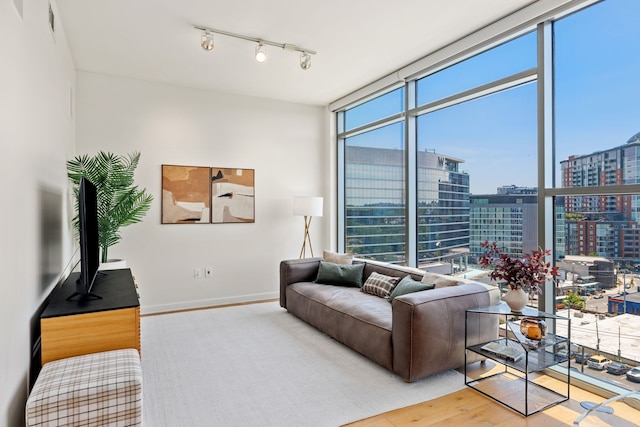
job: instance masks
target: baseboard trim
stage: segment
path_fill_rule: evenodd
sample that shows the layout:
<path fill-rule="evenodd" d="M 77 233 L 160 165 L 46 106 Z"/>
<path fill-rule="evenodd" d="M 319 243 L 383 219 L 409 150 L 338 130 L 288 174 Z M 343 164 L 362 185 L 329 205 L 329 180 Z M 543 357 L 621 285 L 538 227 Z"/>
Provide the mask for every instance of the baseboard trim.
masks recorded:
<path fill-rule="evenodd" d="M 140 311 L 142 316 L 165 314 L 175 312 L 196 310 L 227 306 L 249 304 L 276 300 L 280 297 L 278 292 L 238 296 L 232 297 L 190 301 L 185 301 L 171 304 L 151 305 L 141 305 Z"/>

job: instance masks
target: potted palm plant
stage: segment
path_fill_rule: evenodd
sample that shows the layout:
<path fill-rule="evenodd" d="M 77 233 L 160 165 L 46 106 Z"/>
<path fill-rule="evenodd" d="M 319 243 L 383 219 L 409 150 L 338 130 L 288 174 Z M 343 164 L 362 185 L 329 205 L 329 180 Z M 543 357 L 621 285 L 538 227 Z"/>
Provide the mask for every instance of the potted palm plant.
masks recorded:
<path fill-rule="evenodd" d="M 93 156 L 85 155 L 78 156 L 67 162 L 68 177 L 71 182 L 76 199 L 76 211 L 73 220 L 74 227 L 78 227 L 78 209 L 77 200 L 79 185 L 82 177 L 85 177 L 97 187 L 98 213 L 99 245 L 101 249 L 101 262 L 105 264 L 108 260 L 108 248 L 121 241 L 120 228 L 140 222 L 150 207 L 154 197 L 144 189 L 139 189 L 134 183 L 134 173 L 139 161 L 140 153 L 136 152 L 125 155 L 119 155 L 102 151 Z"/>

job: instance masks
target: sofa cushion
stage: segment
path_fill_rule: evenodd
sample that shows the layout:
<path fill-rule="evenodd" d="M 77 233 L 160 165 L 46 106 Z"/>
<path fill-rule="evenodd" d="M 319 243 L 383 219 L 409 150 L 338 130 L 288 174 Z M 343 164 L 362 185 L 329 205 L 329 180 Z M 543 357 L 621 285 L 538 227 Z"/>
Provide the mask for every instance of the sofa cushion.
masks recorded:
<path fill-rule="evenodd" d="M 435 288 L 445 287 L 459 285 L 460 281 L 453 277 L 435 273 L 425 272 L 422 281 L 424 283 L 435 284 Z"/>
<path fill-rule="evenodd" d="M 374 272 L 372 272 L 363 285 L 360 291 L 367 293 L 378 296 L 387 299 L 401 278 L 397 277 L 388 276 Z"/>
<path fill-rule="evenodd" d="M 407 275 L 398 283 L 391 293 L 389 297 L 389 302 L 393 302 L 394 299 L 399 296 L 415 292 L 432 289 L 435 287 L 435 284 L 428 284 L 413 280 L 411 276 Z"/>
<path fill-rule="evenodd" d="M 329 285 L 320 285 L 308 282 L 299 282 L 287 286 L 287 310 L 332 337 L 388 369 L 393 370 L 392 347 L 391 343 L 392 315 L 392 307 L 385 299 L 372 295 L 363 293 L 358 288 Z"/>
<path fill-rule="evenodd" d="M 337 264 L 324 261 L 320 261 L 318 272 L 315 282 L 323 284 L 354 287 L 361 287 L 364 267 L 364 264 L 357 264 L 349 265 Z"/>
<path fill-rule="evenodd" d="M 332 263 L 349 265 L 353 263 L 353 258 L 354 258 L 353 254 L 347 253 L 341 253 L 329 251 L 327 250 L 323 250 L 323 260 Z"/>

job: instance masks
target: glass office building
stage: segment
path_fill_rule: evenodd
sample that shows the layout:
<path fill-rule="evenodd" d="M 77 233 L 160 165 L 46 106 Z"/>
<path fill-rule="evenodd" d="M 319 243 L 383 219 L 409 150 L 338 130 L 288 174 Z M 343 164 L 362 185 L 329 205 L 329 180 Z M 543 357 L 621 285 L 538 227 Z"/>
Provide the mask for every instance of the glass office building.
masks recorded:
<path fill-rule="evenodd" d="M 405 188 L 405 150 L 398 149 L 365 147 L 347 144 L 345 151 L 345 162 L 346 250 L 361 257 L 398 263 L 405 262 L 406 229 Z M 417 220 L 419 265 L 423 266 L 430 263 L 465 263 L 469 242 L 469 174 L 458 169 L 463 160 L 432 152 L 423 152 L 417 154 L 418 174 L 417 190 L 418 204 Z"/>
<path fill-rule="evenodd" d="M 470 207 L 469 174 L 459 169 L 464 160 L 432 152 L 422 151 L 418 153 L 417 187 L 418 193 L 417 205 L 418 235 L 418 266 L 422 267 L 435 263 L 442 263 L 453 266 L 449 269 L 445 269 L 440 271 L 451 272 L 465 265 L 469 249 L 469 211 Z"/>
<path fill-rule="evenodd" d="M 537 223 L 537 195 L 505 194 L 493 194 L 489 195 L 471 195 L 471 202 L 470 219 L 471 225 L 470 248 L 471 256 L 475 259 L 487 250 L 480 247 L 483 241 L 495 242 L 508 253 L 514 255 L 522 255 L 538 248 L 537 239 L 538 228 Z"/>

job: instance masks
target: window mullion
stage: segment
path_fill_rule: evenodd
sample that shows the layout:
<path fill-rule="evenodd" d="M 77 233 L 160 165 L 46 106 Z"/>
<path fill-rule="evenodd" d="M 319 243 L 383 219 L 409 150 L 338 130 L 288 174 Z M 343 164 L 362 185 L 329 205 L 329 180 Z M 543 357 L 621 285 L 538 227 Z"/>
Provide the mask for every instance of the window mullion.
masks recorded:
<path fill-rule="evenodd" d="M 556 251 L 555 242 L 556 228 L 554 210 L 555 198 L 549 197 L 544 190 L 549 182 L 554 182 L 554 170 L 553 121 L 553 82 L 552 78 L 553 60 L 552 22 L 546 22 L 538 25 L 537 30 L 538 44 L 538 102 L 538 161 L 538 243 L 552 252 L 547 261 L 553 262 L 556 258 Z M 547 282 L 543 290 L 543 297 L 538 299 L 538 307 L 540 311 L 555 312 L 555 291 L 553 282 Z M 549 326 L 554 328 L 554 324 Z"/>
<path fill-rule="evenodd" d="M 417 205 L 417 151 L 416 116 L 405 115 L 405 155 L 406 163 L 405 167 L 406 173 L 405 183 L 406 189 L 406 207 L 405 211 L 406 219 L 406 253 L 407 265 L 417 267 L 418 251 L 417 247 L 418 233 L 417 220 L 418 216 Z M 405 112 L 414 108 L 416 103 L 416 81 L 410 81 L 405 84 Z"/>

